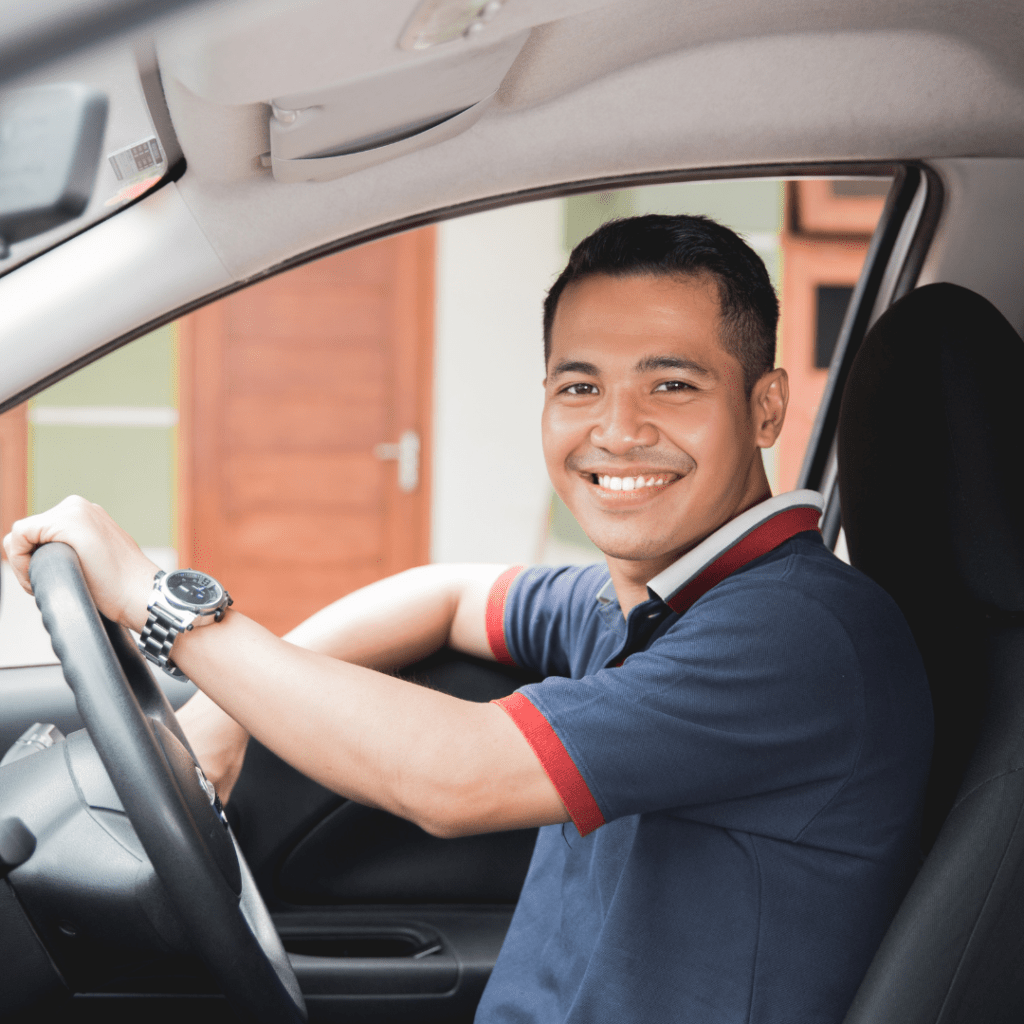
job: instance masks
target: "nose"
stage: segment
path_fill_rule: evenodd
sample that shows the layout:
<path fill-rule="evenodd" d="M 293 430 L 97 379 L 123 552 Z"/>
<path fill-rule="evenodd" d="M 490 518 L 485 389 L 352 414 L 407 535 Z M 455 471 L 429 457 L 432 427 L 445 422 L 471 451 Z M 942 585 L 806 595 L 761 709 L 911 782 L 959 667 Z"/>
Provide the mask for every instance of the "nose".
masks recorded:
<path fill-rule="evenodd" d="M 657 429 L 647 416 L 643 404 L 627 391 L 609 394 L 602 406 L 600 420 L 592 427 L 590 439 L 595 446 L 615 455 L 623 455 L 638 447 L 649 447 L 658 444 L 659 434 Z"/>

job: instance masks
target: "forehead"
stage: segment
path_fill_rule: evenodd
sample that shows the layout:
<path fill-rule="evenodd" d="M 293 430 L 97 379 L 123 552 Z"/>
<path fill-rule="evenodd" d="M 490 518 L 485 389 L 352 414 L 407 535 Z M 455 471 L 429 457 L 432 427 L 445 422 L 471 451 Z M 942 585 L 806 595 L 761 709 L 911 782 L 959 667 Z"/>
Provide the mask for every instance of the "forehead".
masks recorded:
<path fill-rule="evenodd" d="M 601 274 L 588 276 L 569 285 L 560 297 L 551 328 L 551 357 L 561 359 L 601 353 L 607 358 L 634 362 L 645 355 L 672 353 L 707 359 L 732 358 L 721 345 L 719 332 L 720 306 L 716 281 L 708 276 L 635 276 L 615 277 Z"/>

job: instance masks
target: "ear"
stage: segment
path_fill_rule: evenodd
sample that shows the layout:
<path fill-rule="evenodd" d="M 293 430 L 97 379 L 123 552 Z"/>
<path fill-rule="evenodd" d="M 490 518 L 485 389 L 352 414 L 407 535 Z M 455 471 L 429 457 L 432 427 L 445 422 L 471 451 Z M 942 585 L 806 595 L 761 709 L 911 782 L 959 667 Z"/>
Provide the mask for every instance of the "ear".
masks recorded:
<path fill-rule="evenodd" d="M 780 434 L 784 421 L 789 398 L 788 375 L 784 369 L 778 368 L 763 375 L 756 383 L 752 391 L 750 401 L 751 416 L 754 429 L 755 444 L 763 449 L 772 447 Z"/>

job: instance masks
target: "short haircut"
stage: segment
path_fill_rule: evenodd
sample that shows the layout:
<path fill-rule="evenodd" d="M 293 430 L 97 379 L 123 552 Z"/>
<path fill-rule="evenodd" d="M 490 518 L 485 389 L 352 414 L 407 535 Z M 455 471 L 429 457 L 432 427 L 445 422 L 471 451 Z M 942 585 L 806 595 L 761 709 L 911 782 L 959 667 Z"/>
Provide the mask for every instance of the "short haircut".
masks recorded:
<path fill-rule="evenodd" d="M 550 356 L 552 327 L 559 299 L 567 286 L 588 277 L 602 274 L 614 277 L 647 276 L 709 277 L 717 283 L 721 321 L 720 340 L 726 350 L 737 359 L 743 370 L 745 391 L 749 396 L 756 381 L 774 367 L 779 303 L 762 259 L 736 233 L 707 217 L 692 215 L 647 215 L 609 221 L 573 248 L 568 263 L 547 294 L 544 305 L 545 364 Z"/>

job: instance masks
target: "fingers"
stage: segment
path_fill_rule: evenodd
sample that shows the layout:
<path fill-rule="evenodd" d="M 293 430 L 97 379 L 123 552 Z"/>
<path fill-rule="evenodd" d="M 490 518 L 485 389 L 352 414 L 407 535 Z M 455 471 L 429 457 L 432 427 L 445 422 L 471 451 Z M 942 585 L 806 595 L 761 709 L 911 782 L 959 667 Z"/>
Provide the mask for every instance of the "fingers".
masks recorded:
<path fill-rule="evenodd" d="M 11 565 L 19 582 L 31 594 L 28 569 L 32 554 L 40 545 L 61 538 L 61 527 L 70 514 L 72 518 L 79 506 L 88 503 L 76 496 L 71 496 L 50 510 L 18 520 L 13 524 L 11 532 L 3 539 L 4 547 Z"/>
<path fill-rule="evenodd" d="M 46 525 L 45 514 L 23 518 L 15 522 L 10 533 L 2 541 L 10 565 L 20 585 L 31 595 L 32 589 L 29 580 L 29 568 L 32 552 L 45 541 L 44 536 Z"/>
<path fill-rule="evenodd" d="M 99 506 L 79 496 L 70 496 L 49 510 L 17 521 L 3 543 L 16 578 L 30 594 L 29 567 L 32 554 L 41 544 L 58 541 L 66 543 L 78 553 L 87 584 L 99 608 L 107 617 L 138 629 L 137 619 L 145 620 L 144 611 L 156 566 L 146 557 L 128 534 Z"/>

